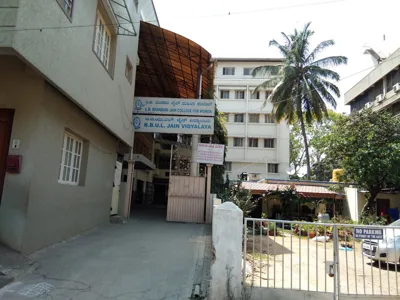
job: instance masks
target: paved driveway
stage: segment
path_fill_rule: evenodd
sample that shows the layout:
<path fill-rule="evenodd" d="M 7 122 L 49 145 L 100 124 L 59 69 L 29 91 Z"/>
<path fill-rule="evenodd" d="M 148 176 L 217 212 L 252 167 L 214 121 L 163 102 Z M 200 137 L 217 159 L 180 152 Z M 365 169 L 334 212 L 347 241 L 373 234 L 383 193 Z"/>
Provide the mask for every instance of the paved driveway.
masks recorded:
<path fill-rule="evenodd" d="M 210 228 L 204 225 L 196 224 L 168 223 L 156 213 L 156 216 L 147 215 L 133 218 L 127 223 L 123 225 L 107 225 L 75 238 L 66 242 L 60 243 L 37 252 L 28 257 L 35 262 L 34 268 L 19 278 L 12 284 L 0 290 L 0 299 L 83 299 L 87 300 L 96 299 L 115 299 L 119 300 L 132 299 L 141 299 L 145 300 L 156 299 L 188 299 L 191 295 L 193 284 L 201 282 L 202 270 L 206 242 L 210 240 L 209 232 Z"/>

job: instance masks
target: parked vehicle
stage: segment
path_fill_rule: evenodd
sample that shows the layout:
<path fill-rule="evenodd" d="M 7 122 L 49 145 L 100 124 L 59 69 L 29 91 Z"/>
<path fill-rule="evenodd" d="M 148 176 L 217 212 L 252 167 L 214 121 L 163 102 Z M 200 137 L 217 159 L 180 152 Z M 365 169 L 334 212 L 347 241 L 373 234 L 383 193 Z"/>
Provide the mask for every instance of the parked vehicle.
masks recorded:
<path fill-rule="evenodd" d="M 392 263 L 400 263 L 400 219 L 390 224 L 383 229 L 383 240 L 363 240 L 362 243 L 363 255 L 369 258 L 374 261 L 378 261 Z"/>

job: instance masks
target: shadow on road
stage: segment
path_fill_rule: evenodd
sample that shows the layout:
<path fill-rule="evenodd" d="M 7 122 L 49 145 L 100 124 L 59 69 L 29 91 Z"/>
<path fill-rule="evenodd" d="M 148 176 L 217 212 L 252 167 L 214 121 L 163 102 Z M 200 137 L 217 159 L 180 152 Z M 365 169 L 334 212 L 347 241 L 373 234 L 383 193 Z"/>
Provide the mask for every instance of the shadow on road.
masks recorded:
<path fill-rule="evenodd" d="M 367 265 L 370 266 L 372 265 L 372 267 L 377 268 L 381 268 L 381 269 L 386 271 L 388 270 L 392 272 L 400 272 L 400 266 L 399 264 L 391 263 L 381 262 L 377 261 L 375 262 L 368 262 Z"/>

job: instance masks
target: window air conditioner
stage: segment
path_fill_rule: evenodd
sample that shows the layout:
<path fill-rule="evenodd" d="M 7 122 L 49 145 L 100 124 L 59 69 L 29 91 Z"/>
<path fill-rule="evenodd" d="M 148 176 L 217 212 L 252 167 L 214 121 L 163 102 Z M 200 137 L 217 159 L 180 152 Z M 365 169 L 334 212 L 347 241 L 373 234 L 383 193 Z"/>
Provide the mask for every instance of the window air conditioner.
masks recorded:
<path fill-rule="evenodd" d="M 396 93 L 400 91 L 400 83 L 396 83 L 393 87 L 393 91 Z"/>
<path fill-rule="evenodd" d="M 377 96 L 376 99 L 376 103 L 378 103 L 379 104 L 380 102 L 381 104 L 384 98 L 383 94 L 381 94 Z"/>
<path fill-rule="evenodd" d="M 369 102 L 367 103 L 363 106 L 367 109 L 372 107 L 373 103 L 371 102 Z"/>

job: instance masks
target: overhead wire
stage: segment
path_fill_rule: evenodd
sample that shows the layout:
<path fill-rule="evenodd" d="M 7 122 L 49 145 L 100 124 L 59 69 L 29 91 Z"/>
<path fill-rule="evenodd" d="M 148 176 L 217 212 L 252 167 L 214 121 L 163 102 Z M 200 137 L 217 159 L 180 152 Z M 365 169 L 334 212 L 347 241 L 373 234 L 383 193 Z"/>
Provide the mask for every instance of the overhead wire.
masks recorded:
<path fill-rule="evenodd" d="M 200 16 L 199 18 L 216 17 L 227 16 L 245 14 L 249 14 L 262 12 L 267 11 L 282 10 L 295 8 L 299 8 L 313 6 L 329 4 L 340 2 L 345 2 L 350 0 L 329 0 L 331 1 L 313 2 L 296 4 L 292 5 L 273 7 L 261 9 L 245 11 L 230 12 L 211 15 Z"/>
<path fill-rule="evenodd" d="M 249 14 L 262 12 L 266 11 L 281 10 L 296 8 L 312 6 L 322 5 L 340 2 L 345 2 L 350 0 L 328 0 L 330 1 L 315 2 L 303 3 L 292 5 L 273 7 L 266 8 L 246 11 L 228 12 L 227 13 L 215 14 L 200 16 L 197 17 L 195 16 L 190 17 L 189 19 L 205 18 L 212 17 L 221 17 L 234 15 L 245 14 Z M 78 28 L 95 27 L 100 25 L 94 24 L 87 24 L 85 25 L 80 25 L 58 26 L 41 27 L 31 28 L 22 28 L 4 29 L 0 30 L 0 33 L 7 32 L 30 31 L 35 31 L 69 29 Z M 142 21 L 131 21 L 133 22 L 119 23 L 113 23 L 103 24 L 106 26 L 115 26 L 131 24 L 138 24 Z M 12 9 L 19 7 L 9 6 L 0 6 L 0 8 L 8 8 Z M 158 20 L 144 20 L 148 23 L 154 22 L 158 22 Z M 179 18 L 175 18 L 175 20 L 179 20 Z M 184 20 L 187 18 L 183 18 L 180 20 Z"/>

